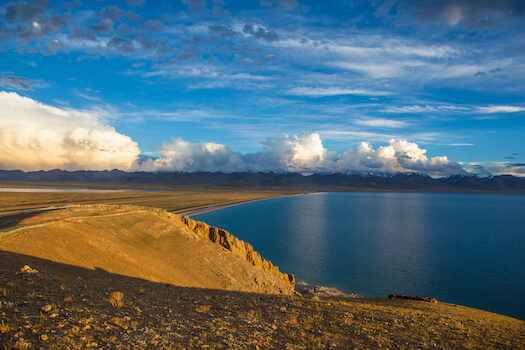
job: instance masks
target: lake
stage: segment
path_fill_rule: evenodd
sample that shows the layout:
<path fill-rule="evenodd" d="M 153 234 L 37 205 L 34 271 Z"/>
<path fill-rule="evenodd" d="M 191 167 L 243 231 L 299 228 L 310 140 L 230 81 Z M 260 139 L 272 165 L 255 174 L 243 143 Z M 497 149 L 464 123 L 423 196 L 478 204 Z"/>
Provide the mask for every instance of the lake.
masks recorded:
<path fill-rule="evenodd" d="M 241 239 L 251 243 L 258 252 L 286 272 L 295 274 L 296 278 L 310 283 L 331 286 L 368 297 L 386 297 L 391 293 L 416 295 L 436 298 L 440 301 L 463 305 L 525 319 L 525 195 L 396 193 L 318 193 L 279 198 L 235 206 L 192 216 L 193 218 L 224 229 Z"/>

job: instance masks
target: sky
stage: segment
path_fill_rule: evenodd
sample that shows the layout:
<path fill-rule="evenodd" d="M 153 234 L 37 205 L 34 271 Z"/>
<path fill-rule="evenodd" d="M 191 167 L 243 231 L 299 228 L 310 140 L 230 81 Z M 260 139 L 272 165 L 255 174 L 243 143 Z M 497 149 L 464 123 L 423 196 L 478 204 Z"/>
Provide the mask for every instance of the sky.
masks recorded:
<path fill-rule="evenodd" d="M 59 169 L 70 170 L 179 171 L 292 171 L 307 174 L 317 172 L 416 172 L 438 177 L 467 173 L 525 176 L 525 2 L 521 0 L 336 0 L 313 1 L 289 0 L 188 0 L 57 1 L 35 0 L 31 1 L 0 1 L 0 169 L 29 171 Z"/>

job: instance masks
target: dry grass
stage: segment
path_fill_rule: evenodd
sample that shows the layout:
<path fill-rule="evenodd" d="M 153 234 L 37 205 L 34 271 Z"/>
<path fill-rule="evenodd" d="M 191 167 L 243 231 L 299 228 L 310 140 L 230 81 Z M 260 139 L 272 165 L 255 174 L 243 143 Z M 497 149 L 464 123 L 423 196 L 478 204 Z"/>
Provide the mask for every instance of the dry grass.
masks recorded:
<path fill-rule="evenodd" d="M 199 305 L 196 309 L 197 312 L 202 313 L 206 313 L 210 311 L 211 307 L 211 305 Z"/>
<path fill-rule="evenodd" d="M 10 332 L 16 329 L 17 328 L 9 325 L 10 324 L 5 324 L 3 319 L 0 323 L 0 333 L 5 333 Z"/>
<path fill-rule="evenodd" d="M 470 349 L 525 349 L 525 322 L 477 310 L 440 303 L 434 304 L 418 301 L 379 299 L 355 299 L 291 296 L 277 296 L 179 287 L 113 275 L 104 275 L 80 279 L 57 275 L 49 275 L 42 270 L 39 275 L 27 274 L 14 275 L 13 271 L 0 271 L 0 280 L 12 282 L 7 288 L 7 297 L 1 297 L 12 306 L 2 308 L 0 344 L 4 349 L 33 348 L 71 349 L 76 348 L 164 349 L 320 349 Z M 106 302 L 109 291 L 119 291 L 127 300 L 119 309 Z M 68 302 L 62 301 L 73 293 L 76 297 Z M 48 312 L 42 312 L 41 307 L 51 305 Z M 67 282 L 67 291 L 60 288 Z"/>
<path fill-rule="evenodd" d="M 123 306 L 124 304 L 124 295 L 122 292 L 116 291 L 112 291 L 111 294 L 109 301 L 113 306 L 119 308 Z"/>

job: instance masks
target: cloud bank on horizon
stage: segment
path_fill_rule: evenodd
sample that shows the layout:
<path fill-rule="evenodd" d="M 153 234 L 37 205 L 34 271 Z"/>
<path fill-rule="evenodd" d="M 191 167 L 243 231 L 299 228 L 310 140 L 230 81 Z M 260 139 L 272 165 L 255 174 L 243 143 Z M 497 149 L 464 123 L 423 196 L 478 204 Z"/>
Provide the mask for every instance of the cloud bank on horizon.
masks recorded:
<path fill-rule="evenodd" d="M 522 0 L 383 0 L 379 1 L 299 0 L 177 0 L 166 3 L 150 0 L 103 1 L 15 0 L 0 3 L 0 122 L 0 168 L 32 170 L 49 169 L 108 169 L 163 171 L 324 171 L 421 172 L 436 176 L 471 172 L 525 176 L 525 44 L 525 6 Z"/>
<path fill-rule="evenodd" d="M 349 149 L 342 153 L 331 152 L 324 148 L 317 132 L 303 133 L 293 136 L 284 135 L 267 139 L 262 144 L 263 152 L 242 154 L 224 145 L 212 142 L 194 144 L 178 139 L 163 143 L 159 147 L 160 158 L 146 160 L 139 164 L 138 159 L 140 152 L 136 143 L 129 137 L 116 132 L 114 128 L 103 123 L 96 112 L 62 109 L 42 104 L 17 94 L 1 91 L 0 96 L 0 105 L 3 117 L 0 121 L 0 169 L 49 170 L 58 168 L 68 170 L 109 170 L 113 169 L 141 171 L 180 171 L 184 172 L 209 171 L 235 172 L 240 171 L 278 171 L 303 173 L 360 171 L 373 172 L 419 172 L 435 176 L 443 176 L 467 173 L 458 163 L 449 161 L 446 156 L 439 156 L 428 159 L 425 153 L 417 144 L 402 140 L 390 140 L 389 145 L 379 147 L 376 151 L 368 142 L 361 142 L 358 147 Z"/>
<path fill-rule="evenodd" d="M 449 161 L 446 156 L 439 156 L 428 159 L 425 149 L 421 149 L 417 144 L 402 140 L 390 140 L 388 146 L 380 146 L 376 151 L 368 142 L 361 142 L 357 148 L 350 148 L 343 153 L 331 152 L 324 148 L 319 134 L 315 132 L 305 132 L 294 136 L 284 135 L 277 137 L 269 138 L 262 143 L 263 151 L 256 153 L 241 154 L 232 150 L 227 146 L 211 142 L 199 144 L 192 144 L 180 139 L 162 144 L 159 150 L 163 157 L 154 160 L 150 159 L 142 163 L 139 168 L 148 171 L 181 171 L 185 172 L 206 171 L 234 172 L 238 171 L 267 172 L 265 171 L 308 173 L 343 172 L 398 173 L 415 172 L 437 177 L 467 173 L 458 163 Z"/>

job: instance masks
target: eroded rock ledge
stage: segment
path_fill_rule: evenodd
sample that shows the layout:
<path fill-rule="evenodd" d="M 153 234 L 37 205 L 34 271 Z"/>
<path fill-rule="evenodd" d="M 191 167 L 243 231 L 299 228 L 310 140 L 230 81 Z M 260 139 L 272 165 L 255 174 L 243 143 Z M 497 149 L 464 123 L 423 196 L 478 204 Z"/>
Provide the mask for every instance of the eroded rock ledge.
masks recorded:
<path fill-rule="evenodd" d="M 280 271 L 278 267 L 273 265 L 270 261 L 265 259 L 257 252 L 253 248 L 250 244 L 239 239 L 225 230 L 211 226 L 203 222 L 193 220 L 187 216 L 182 216 L 173 213 L 165 212 L 166 217 L 172 220 L 177 221 L 185 225 L 202 239 L 220 245 L 226 249 L 241 257 L 254 266 L 262 270 L 270 273 L 284 282 L 288 285 L 294 288 L 295 284 L 295 278 L 293 274 L 287 274 Z"/>

